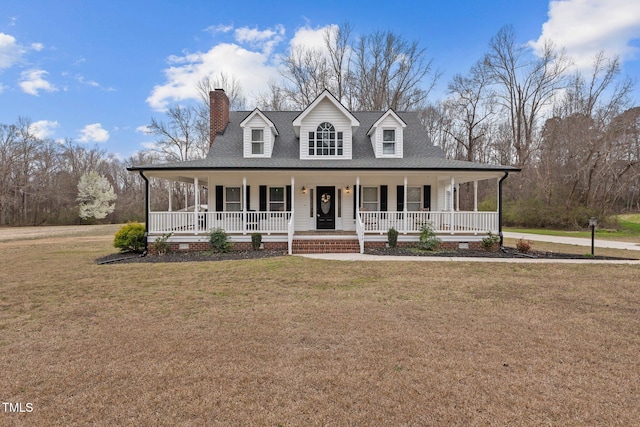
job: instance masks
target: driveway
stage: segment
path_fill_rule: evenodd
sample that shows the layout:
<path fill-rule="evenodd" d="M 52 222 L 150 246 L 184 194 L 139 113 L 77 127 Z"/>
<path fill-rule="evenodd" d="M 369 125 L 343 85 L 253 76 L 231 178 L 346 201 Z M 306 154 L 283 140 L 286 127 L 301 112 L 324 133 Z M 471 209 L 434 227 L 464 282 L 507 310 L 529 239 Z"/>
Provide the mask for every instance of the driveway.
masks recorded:
<path fill-rule="evenodd" d="M 554 243 L 591 247 L 591 238 L 586 238 L 568 237 L 543 235 L 523 233 L 513 232 L 503 232 L 504 238 L 521 239 Z M 595 239 L 594 246 L 598 248 L 623 249 L 640 251 L 640 243 L 611 241 Z"/>

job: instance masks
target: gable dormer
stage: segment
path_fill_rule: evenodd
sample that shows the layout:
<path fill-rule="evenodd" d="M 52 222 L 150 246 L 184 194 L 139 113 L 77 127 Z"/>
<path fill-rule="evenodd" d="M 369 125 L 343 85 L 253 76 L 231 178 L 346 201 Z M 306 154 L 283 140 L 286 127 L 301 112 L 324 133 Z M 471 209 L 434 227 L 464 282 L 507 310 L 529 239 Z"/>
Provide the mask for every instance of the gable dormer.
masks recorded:
<path fill-rule="evenodd" d="M 276 127 L 260 110 L 256 108 L 239 124 L 243 131 L 243 157 L 248 158 L 254 157 L 259 158 L 269 158 L 272 154 L 275 142 L 275 138 L 278 134 Z"/>
<path fill-rule="evenodd" d="M 375 122 L 367 133 L 370 138 L 376 158 L 403 158 L 404 128 L 408 125 L 390 108 Z"/>
<path fill-rule="evenodd" d="M 296 135 L 299 139 L 300 153 L 300 159 L 352 159 L 352 143 L 353 135 L 360 123 L 351 112 L 342 105 L 326 88 L 302 113 L 295 118 L 292 124 Z"/>

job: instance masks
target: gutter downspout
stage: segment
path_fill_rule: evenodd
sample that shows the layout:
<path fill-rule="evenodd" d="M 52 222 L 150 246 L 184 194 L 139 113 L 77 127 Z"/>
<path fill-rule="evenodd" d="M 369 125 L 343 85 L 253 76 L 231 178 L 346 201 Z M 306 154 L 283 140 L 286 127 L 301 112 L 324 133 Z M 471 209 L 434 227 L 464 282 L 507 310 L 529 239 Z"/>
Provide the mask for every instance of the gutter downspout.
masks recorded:
<path fill-rule="evenodd" d="M 142 170 L 139 170 L 139 175 L 144 179 L 145 183 L 145 228 L 144 239 L 145 249 L 141 255 L 141 257 L 145 257 L 148 252 L 148 244 L 149 210 L 149 180 L 144 174 Z"/>
<path fill-rule="evenodd" d="M 504 251 L 503 242 L 504 238 L 502 229 L 503 217 L 503 202 L 502 187 L 503 181 L 507 178 L 509 174 L 508 172 L 504 172 L 504 176 L 499 180 L 498 185 L 498 207 L 499 213 L 498 224 L 498 228 L 500 240 L 500 245 L 501 251 Z"/>

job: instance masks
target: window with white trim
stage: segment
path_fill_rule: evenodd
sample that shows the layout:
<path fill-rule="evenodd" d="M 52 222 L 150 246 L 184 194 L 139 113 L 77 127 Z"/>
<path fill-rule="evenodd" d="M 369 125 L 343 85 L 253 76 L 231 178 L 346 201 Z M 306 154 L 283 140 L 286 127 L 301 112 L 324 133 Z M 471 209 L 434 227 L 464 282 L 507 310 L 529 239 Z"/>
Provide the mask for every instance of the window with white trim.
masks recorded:
<path fill-rule="evenodd" d="M 421 210 L 422 206 L 422 191 L 421 187 L 407 187 L 407 211 L 417 211 Z"/>
<path fill-rule="evenodd" d="M 241 198 L 241 187 L 225 187 L 225 210 L 229 212 L 237 212 L 242 211 Z"/>
<path fill-rule="evenodd" d="M 317 128 L 315 132 L 309 132 L 309 156 L 343 156 L 343 132 L 336 132 L 335 128 L 330 122 L 322 122 Z"/>
<path fill-rule="evenodd" d="M 259 155 L 264 154 L 264 129 L 251 129 L 251 149 L 253 155 Z"/>
<path fill-rule="evenodd" d="M 362 187 L 362 209 L 368 211 L 378 211 L 378 187 Z"/>
<path fill-rule="evenodd" d="M 383 155 L 395 155 L 396 151 L 396 133 L 394 129 L 383 129 Z"/>
<path fill-rule="evenodd" d="M 284 187 L 269 187 L 269 211 L 285 211 L 285 191 Z"/>

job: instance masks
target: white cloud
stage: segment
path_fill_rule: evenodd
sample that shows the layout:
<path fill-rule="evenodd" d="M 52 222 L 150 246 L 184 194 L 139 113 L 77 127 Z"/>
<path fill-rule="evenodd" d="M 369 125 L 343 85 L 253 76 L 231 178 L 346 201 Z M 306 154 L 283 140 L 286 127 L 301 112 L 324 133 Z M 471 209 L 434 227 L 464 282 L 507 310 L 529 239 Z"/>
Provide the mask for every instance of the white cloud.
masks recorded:
<path fill-rule="evenodd" d="M 543 24 L 542 33 L 538 39 L 529 43 L 534 49 L 539 50 L 543 45 L 545 40 L 552 40 L 556 46 L 565 48 L 568 54 L 572 57 L 577 68 L 582 70 L 591 68 L 595 55 L 603 51 L 606 57 L 619 56 L 622 61 L 636 58 L 640 50 L 631 43 L 640 39 L 640 1 L 636 0 L 551 0 L 549 7 L 549 20 Z"/>
<path fill-rule="evenodd" d="M 140 145 L 144 148 L 148 150 L 154 150 L 158 148 L 158 144 L 155 142 L 141 142 Z"/>
<path fill-rule="evenodd" d="M 21 46 L 13 36 L 0 32 L 0 70 L 11 67 L 21 59 L 26 50 Z"/>
<path fill-rule="evenodd" d="M 234 36 L 237 42 L 242 44 L 245 43 L 254 48 L 259 48 L 266 54 L 270 54 L 277 45 L 284 39 L 285 29 L 283 25 L 278 25 L 273 29 L 269 29 L 260 31 L 256 28 L 253 29 L 246 27 L 235 29 Z"/>
<path fill-rule="evenodd" d="M 84 76 L 80 75 L 77 75 L 76 78 L 77 81 L 82 84 L 93 87 L 100 87 L 100 84 L 95 81 L 91 80 L 85 80 Z"/>
<path fill-rule="evenodd" d="M 204 31 L 208 32 L 212 34 L 219 33 L 227 33 L 233 30 L 234 26 L 233 25 L 229 25 L 220 24 L 214 26 L 214 25 L 207 27 Z"/>
<path fill-rule="evenodd" d="M 142 125 L 144 126 L 138 126 L 135 131 L 143 134 L 151 134 L 151 130 L 149 126 L 147 125 Z"/>
<path fill-rule="evenodd" d="M 267 89 L 267 83 L 280 77 L 278 69 L 279 54 L 275 52 L 278 45 L 282 44 L 285 39 L 285 28 L 281 24 L 265 30 L 254 29 L 246 27 L 235 29 L 233 33 L 235 43 L 219 43 L 206 52 L 187 53 L 182 55 L 173 55 L 167 58 L 168 66 L 164 71 L 166 81 L 155 86 L 146 101 L 154 110 L 163 111 L 172 103 L 200 99 L 196 84 L 204 77 L 216 77 L 222 72 L 239 82 L 250 107 L 256 96 Z M 312 28 L 305 26 L 297 30 L 289 42 L 289 46 L 304 46 L 325 50 L 324 37 L 326 29 L 331 27 Z M 219 31 L 231 32 L 229 27 L 220 26 Z M 217 27 L 209 27 L 208 31 L 212 31 Z"/>
<path fill-rule="evenodd" d="M 272 56 L 262 52 L 251 51 L 235 44 L 223 43 L 212 47 L 208 52 L 190 54 L 180 57 L 171 57 L 170 61 L 174 65 L 164 70 L 166 80 L 164 84 L 154 86 L 151 94 L 147 99 L 147 103 L 154 109 L 160 111 L 166 109 L 169 103 L 187 100 L 196 100 L 200 98 L 195 84 L 204 77 L 214 77 L 223 72 L 239 81 L 245 94 L 257 94 L 266 89 L 266 82 L 278 75 L 277 69 L 271 63 Z"/>
<path fill-rule="evenodd" d="M 100 123 L 96 123 L 87 125 L 81 130 L 79 140 L 81 142 L 105 142 L 109 140 L 109 132 L 103 128 Z"/>
<path fill-rule="evenodd" d="M 52 84 L 43 78 L 49 73 L 45 70 L 33 69 L 32 70 L 28 70 L 21 73 L 21 81 L 18 83 L 24 92 L 35 96 L 39 96 L 39 91 L 42 90 L 49 92 L 55 92 L 59 90 Z"/>
<path fill-rule="evenodd" d="M 326 49 L 325 41 L 324 37 L 327 30 L 338 26 L 334 25 L 328 25 L 328 26 L 317 28 L 313 28 L 306 26 L 298 29 L 290 42 L 291 47 L 303 47 L 322 51 Z"/>
<path fill-rule="evenodd" d="M 44 45 L 41 43 L 32 43 L 31 45 L 31 49 L 37 51 L 42 51 L 40 50 L 44 49 Z"/>
<path fill-rule="evenodd" d="M 59 127 L 59 123 L 57 121 L 41 120 L 32 123 L 30 127 L 30 131 L 39 139 L 45 139 L 52 136 L 55 131 L 55 129 Z"/>

